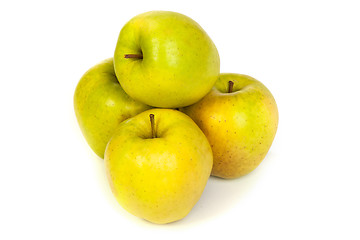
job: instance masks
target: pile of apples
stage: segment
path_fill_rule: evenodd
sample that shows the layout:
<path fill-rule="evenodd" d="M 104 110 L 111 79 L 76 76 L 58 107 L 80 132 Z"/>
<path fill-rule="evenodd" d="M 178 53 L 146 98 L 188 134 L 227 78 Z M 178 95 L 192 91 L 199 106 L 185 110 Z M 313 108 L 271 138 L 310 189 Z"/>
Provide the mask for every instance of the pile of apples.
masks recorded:
<path fill-rule="evenodd" d="M 113 58 L 108 59 L 89 69 L 80 80 L 75 91 L 74 100 L 75 113 L 82 132 L 90 146 L 97 155 L 105 160 L 105 168 L 112 191 L 118 201 L 128 212 L 154 223 L 162 224 L 176 221 L 183 218 L 188 214 L 199 199 L 211 175 L 227 179 L 236 178 L 247 174 L 256 168 L 265 157 L 274 139 L 278 124 L 278 112 L 275 100 L 269 90 L 260 82 L 250 76 L 239 74 L 220 74 L 220 61 L 218 52 L 213 42 L 203 29 L 194 21 L 188 17 L 178 13 L 165 11 L 152 11 L 138 15 L 125 24 L 120 33 Z"/>

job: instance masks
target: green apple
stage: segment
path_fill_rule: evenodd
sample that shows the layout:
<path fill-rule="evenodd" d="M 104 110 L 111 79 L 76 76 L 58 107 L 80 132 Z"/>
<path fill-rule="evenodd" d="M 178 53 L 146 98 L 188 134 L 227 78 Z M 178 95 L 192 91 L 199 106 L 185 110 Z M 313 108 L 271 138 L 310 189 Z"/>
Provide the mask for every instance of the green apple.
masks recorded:
<path fill-rule="evenodd" d="M 120 33 L 114 55 L 114 64 L 116 74 L 125 92 L 133 98 L 148 105 L 165 108 L 176 108 L 190 105 L 198 101 L 210 91 L 219 76 L 220 66 L 219 54 L 213 42 L 203 29 L 194 21 L 190 18 L 179 13 L 164 11 L 151 11 L 137 16 L 130 20 L 122 29 Z"/>
<path fill-rule="evenodd" d="M 242 176 L 254 170 L 261 162 L 269 150 L 275 136 L 278 124 L 278 111 L 276 103 L 270 91 L 260 82 L 253 78 L 246 75 L 236 74 L 221 74 L 212 91 L 197 103 L 191 106 L 181 109 L 195 121 L 207 137 L 212 147 L 214 158 L 214 165 L 212 171 L 212 175 L 224 178 L 234 178 Z"/>
<path fill-rule="evenodd" d="M 103 159 L 106 145 L 110 139 L 115 129 L 122 121 L 150 108 L 149 106 L 132 99 L 126 94 L 120 85 L 114 73 L 113 58 L 110 58 L 98 64 L 87 71 L 80 80 L 76 88 L 74 96 L 74 107 L 76 116 L 82 132 L 91 148 L 100 157 Z"/>
<path fill-rule="evenodd" d="M 168 109 L 151 109 L 121 123 L 108 144 L 105 153 L 105 168 L 112 191 L 123 208 L 134 215 L 154 223 L 162 224 L 176 221 L 185 217 L 190 211 L 199 199 L 210 175 L 213 162 L 211 148 L 205 136 L 196 124 L 187 116 L 179 111 Z"/>

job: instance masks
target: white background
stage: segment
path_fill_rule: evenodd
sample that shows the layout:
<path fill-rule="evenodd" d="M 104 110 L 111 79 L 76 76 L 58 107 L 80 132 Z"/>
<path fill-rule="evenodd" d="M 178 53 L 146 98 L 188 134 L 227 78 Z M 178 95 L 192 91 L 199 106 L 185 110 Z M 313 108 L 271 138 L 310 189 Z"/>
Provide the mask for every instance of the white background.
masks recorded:
<path fill-rule="evenodd" d="M 206 239 L 360 239 L 360 234 L 360 138 L 360 99 L 359 95 L 360 69 L 360 18 L 358 1 L 209 1 L 154 1 L 1 1 L 0 6 L 0 82 L 0 145 L 1 149 L 0 180 L 0 239 Z M 280 115 L 279 129 L 270 152 L 260 166 L 251 174 L 235 180 L 210 179 L 200 200 L 186 218 L 173 224 L 155 225 L 130 215 L 117 203 L 110 190 L 104 172 L 103 162 L 89 148 L 78 127 L 73 109 L 73 95 L 77 82 L 86 70 L 103 59 L 112 56 L 120 29 L 133 16 L 149 10 L 172 10 L 190 16 L 204 28 L 216 44 L 221 57 L 221 72 L 247 73 L 261 81 L 271 90 L 277 101 Z"/>

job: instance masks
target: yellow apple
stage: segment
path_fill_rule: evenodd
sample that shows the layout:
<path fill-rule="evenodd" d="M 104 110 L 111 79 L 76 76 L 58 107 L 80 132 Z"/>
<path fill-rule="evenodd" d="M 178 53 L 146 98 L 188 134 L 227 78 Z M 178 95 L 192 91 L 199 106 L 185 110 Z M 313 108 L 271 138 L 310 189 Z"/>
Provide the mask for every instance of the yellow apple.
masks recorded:
<path fill-rule="evenodd" d="M 102 158 L 104 157 L 105 147 L 118 124 L 124 120 L 150 108 L 149 106 L 134 100 L 127 95 L 122 88 L 117 79 L 114 72 L 113 61 L 113 57 L 105 60 L 88 70 L 81 78 L 76 88 L 74 96 L 74 107 L 76 116 L 80 127 L 85 138 L 92 149 L 98 156 Z"/>
<path fill-rule="evenodd" d="M 108 144 L 105 153 L 105 168 L 112 191 L 123 208 L 134 215 L 154 223 L 162 224 L 176 221 L 185 217 L 190 211 L 199 199 L 210 175 L 213 162 L 211 148 L 205 136 L 195 123 L 187 116 L 179 111 L 167 109 L 151 109 L 121 123 Z"/>
<path fill-rule="evenodd" d="M 259 165 L 266 155 L 269 150 L 275 136 L 278 124 L 278 109 L 274 98 L 271 93 L 262 83 L 247 75 L 229 74 L 221 74 L 218 80 L 210 93 L 205 96 L 202 100 L 191 106 L 180 109 L 194 120 L 207 137 L 211 145 L 213 151 L 214 163 L 212 171 L 212 175 L 224 178 L 236 178 L 247 174 L 252 171 Z"/>
<path fill-rule="evenodd" d="M 118 78 L 126 93 L 133 98 L 150 106 L 166 108 L 174 108 L 188 106 L 198 101 L 210 91 L 219 76 L 220 66 L 220 61 L 218 52 L 215 45 L 205 31 L 195 21 L 188 17 L 179 13 L 166 11 L 151 11 L 136 16 L 127 23 L 122 29 L 120 33 L 114 55 L 115 71 Z"/>

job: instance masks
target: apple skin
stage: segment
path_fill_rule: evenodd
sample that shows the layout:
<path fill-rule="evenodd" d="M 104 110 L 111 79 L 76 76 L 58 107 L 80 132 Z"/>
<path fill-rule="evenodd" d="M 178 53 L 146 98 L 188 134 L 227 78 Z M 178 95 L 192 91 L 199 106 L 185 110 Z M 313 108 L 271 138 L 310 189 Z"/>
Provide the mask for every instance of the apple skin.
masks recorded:
<path fill-rule="evenodd" d="M 108 179 L 113 193 L 122 207 L 134 215 L 154 223 L 161 224 L 169 223 L 184 218 L 190 211 L 199 199 L 210 175 L 213 162 L 211 148 L 205 136 L 195 123 L 189 117 L 177 110 L 165 109 L 151 109 L 121 123 L 107 146 L 105 154 L 105 167 Z M 152 138 L 149 114 L 155 114 L 155 129 L 157 133 L 157 138 Z"/>
<path fill-rule="evenodd" d="M 74 109 L 79 125 L 86 140 L 92 149 L 99 157 L 103 158 L 106 146 L 118 124 L 124 120 L 133 116 L 143 111 L 150 109 L 151 107 L 130 98 L 124 91 L 120 85 L 114 73 L 113 57 L 105 60 L 88 70 L 81 78 L 76 88 L 74 96 Z"/>
<path fill-rule="evenodd" d="M 207 137 L 212 147 L 214 159 L 214 163 L 212 171 L 212 175 L 227 179 L 236 178 L 247 174 L 254 170 L 261 162 L 264 158 L 269 150 L 275 136 L 278 125 L 278 109 L 274 98 L 271 93 L 262 83 L 247 75 L 226 73 L 221 75 L 210 93 L 197 103 L 191 106 L 180 109 L 194 120 Z M 233 92 L 228 94 L 229 86 L 229 81 L 234 81 Z"/>
<path fill-rule="evenodd" d="M 130 20 L 122 29 L 120 33 L 114 55 L 115 72 L 125 92 L 133 98 L 148 105 L 163 108 L 174 108 L 188 106 L 198 101 L 210 91 L 219 76 L 220 66 L 219 55 L 215 45 L 207 34 L 197 23 L 187 16 L 178 13 L 165 11 L 151 11 L 139 15 Z M 142 54 L 143 59 L 133 58 L 125 58 L 125 54 Z"/>

